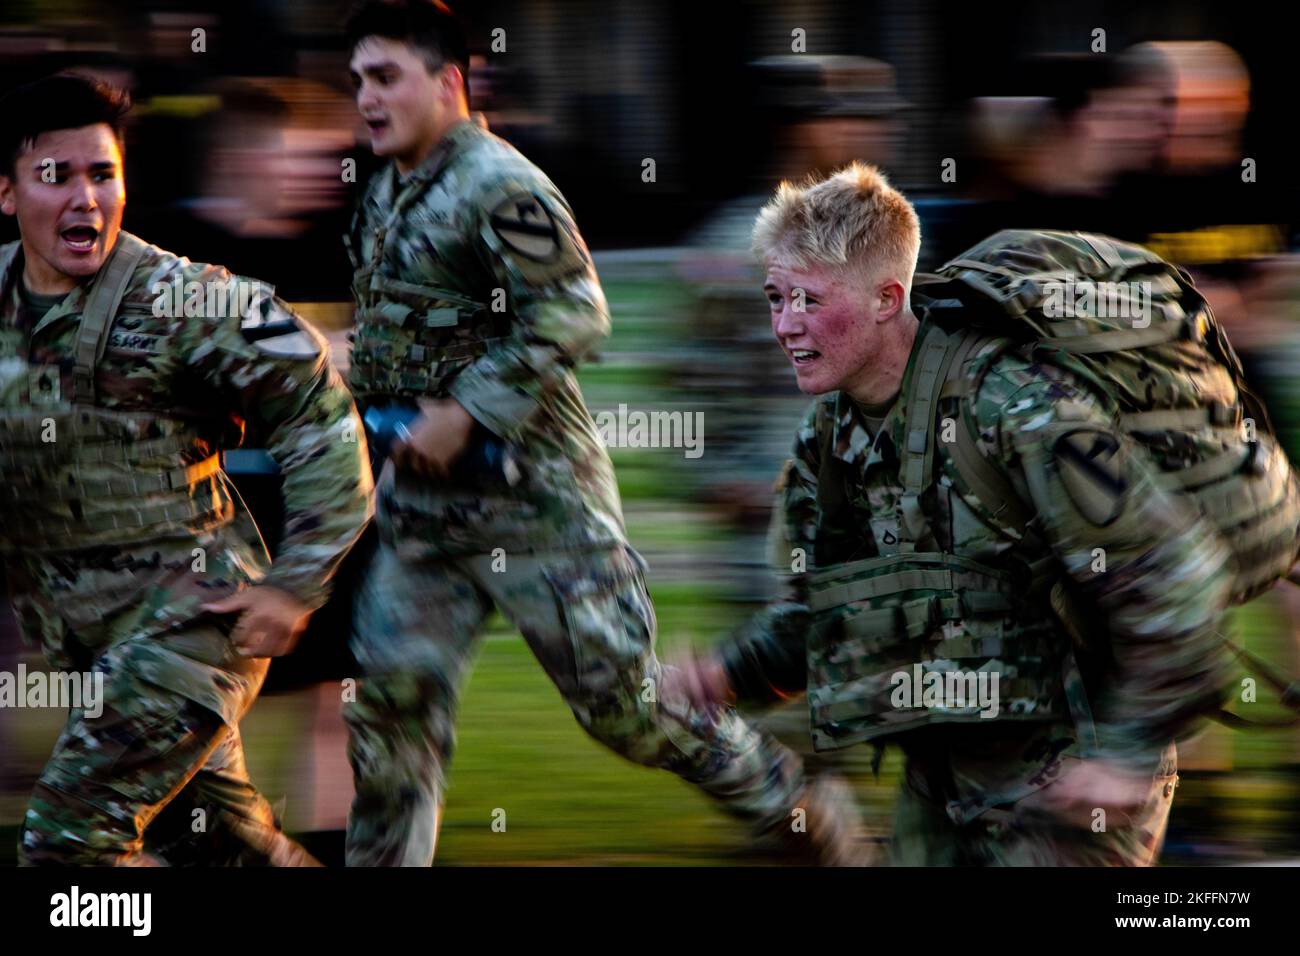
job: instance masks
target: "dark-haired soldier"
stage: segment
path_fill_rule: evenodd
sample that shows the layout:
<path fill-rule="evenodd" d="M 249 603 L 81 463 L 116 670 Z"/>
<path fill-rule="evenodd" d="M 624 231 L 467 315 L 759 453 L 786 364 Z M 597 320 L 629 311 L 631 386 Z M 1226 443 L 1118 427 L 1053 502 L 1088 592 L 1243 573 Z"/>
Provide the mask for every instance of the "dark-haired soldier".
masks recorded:
<path fill-rule="evenodd" d="M 312 611 L 324 602 L 333 571 L 370 516 L 372 488 L 355 406 L 328 361 L 325 343 L 264 285 L 150 246 L 120 229 L 124 207 L 122 132 L 126 95 L 81 76 L 59 75 L 17 89 L 0 106 L 5 121 L 0 149 L 0 209 L 17 218 L 22 240 L 0 247 L 0 486 L 8 499 L 0 511 L 0 547 L 24 630 L 39 639 L 52 669 L 90 672 L 103 693 L 72 712 L 36 787 L 22 830 L 19 859 L 25 864 L 140 865 L 157 861 L 144 848 L 145 828 L 178 795 L 196 809 L 193 828 L 215 843 L 237 842 L 236 862 L 252 865 L 310 864 L 310 857 L 278 831 L 270 807 L 248 781 L 238 729 L 274 657 L 291 650 Z M 221 448 L 237 443 L 244 425 L 262 439 L 285 473 L 286 537 L 272 566 L 256 529 L 220 468 Z"/>
<path fill-rule="evenodd" d="M 356 701 L 345 708 L 356 787 L 346 850 L 349 865 L 429 865 L 433 859 L 453 742 L 455 702 L 485 618 L 495 604 L 519 629 L 586 732 L 631 761 L 669 770 L 696 784 L 732 813 L 809 859 L 840 863 L 854 856 L 852 813 L 831 781 L 807 793 L 799 759 L 727 712 L 714 716 L 656 693 L 663 671 L 653 651 L 655 623 L 639 557 L 627 543 L 614 473 L 574 378 L 573 365 L 610 331 L 602 289 L 569 208 L 555 186 L 524 156 L 468 118 L 465 37 L 445 8 L 425 2 L 371 3 L 361 6 L 348 26 L 357 102 L 377 155 L 394 160 L 373 179 L 361 201 L 351 238 L 359 313 L 349 381 L 370 422 L 404 405 L 420 409 L 379 480 L 376 515 L 381 546 L 358 592 L 354 644 L 366 674 Z M 791 827 L 795 807 L 808 825 Z"/>

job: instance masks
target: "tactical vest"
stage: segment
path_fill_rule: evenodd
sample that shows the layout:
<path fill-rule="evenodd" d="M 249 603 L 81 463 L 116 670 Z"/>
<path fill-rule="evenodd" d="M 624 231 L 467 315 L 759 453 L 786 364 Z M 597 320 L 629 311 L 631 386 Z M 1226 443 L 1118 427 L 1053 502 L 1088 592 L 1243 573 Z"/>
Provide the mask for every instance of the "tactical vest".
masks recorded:
<path fill-rule="evenodd" d="M 363 246 L 357 227 L 361 214 L 359 210 L 345 242 L 355 271 L 352 289 L 357 305 L 349 385 L 359 404 L 390 397 L 442 397 L 453 378 L 507 334 L 510 315 L 492 312 L 488 304 L 464 295 L 462 291 L 401 280 L 382 274 L 387 236 L 436 179 L 450 153 L 446 145 L 400 192 L 384 225 L 375 230 L 372 253 L 362 262 Z"/>
<path fill-rule="evenodd" d="M 71 400 L 48 408 L 0 408 L 0 493 L 6 498 L 0 510 L 0 551 L 11 553 L 64 551 L 103 545 L 122 545 L 171 536 L 182 536 L 231 521 L 233 508 L 221 476 L 219 454 L 210 454 L 190 422 L 151 411 L 117 412 L 95 405 L 95 370 L 105 352 L 109 331 L 131 278 L 148 248 L 144 242 L 122 231 L 111 253 L 89 288 L 75 345 Z M 0 253 L 0 276 L 13 266 L 20 244 L 16 242 Z"/>
<path fill-rule="evenodd" d="M 1091 718 L 1070 646 L 1062 642 L 1045 594 L 1028 595 L 1041 555 L 1015 548 L 995 567 L 951 550 L 951 543 L 937 539 L 930 526 L 927 513 L 951 512 L 952 502 L 941 508 L 936 496 L 954 496 L 953 488 L 934 482 L 934 445 L 922 441 L 925 429 L 911 427 L 935 416 L 934 390 L 961 351 L 923 324 L 926 335 L 908 370 L 900 407 L 906 429 L 897 445 L 900 495 L 897 542 L 876 541 L 850 504 L 858 479 L 833 453 L 831 445 L 838 403 L 818 405 L 817 429 L 821 447 L 817 494 L 818 526 L 806 601 L 813 616 L 807 639 L 809 701 L 813 740 L 818 750 L 842 747 L 935 723 L 990 723 L 995 720 L 1072 720 L 1090 726 Z M 996 717 L 981 716 L 979 681 L 998 698 Z M 926 690 L 938 691 L 942 706 L 934 706 Z"/>
<path fill-rule="evenodd" d="M 986 721 L 975 707 L 899 707 L 895 692 L 898 674 L 999 671 L 1000 719 L 1070 717 L 1083 738 L 1091 737 L 1092 718 L 1076 651 L 1105 636 L 1084 634 L 1070 584 L 1035 526 L 1033 511 L 979 449 L 970 403 L 986 370 L 1008 349 L 1069 369 L 1106 400 L 1121 430 L 1150 453 L 1169 492 L 1187 496 L 1231 547 L 1235 559 L 1233 601 L 1241 604 L 1286 576 L 1296 559 L 1300 495 L 1285 455 L 1273 439 L 1265 411 L 1244 385 L 1240 363 L 1190 278 L 1144 249 L 1094 235 L 1003 231 L 928 276 L 917 278 L 917 311 L 923 318 L 901 398 L 905 414 L 900 454 L 900 540 L 894 553 L 847 561 L 844 535 L 819 535 L 808 600 L 814 619 L 808 642 L 810 707 L 818 748 L 841 746 L 933 723 Z M 935 480 L 936 421 L 946 414 L 961 422 L 946 450 L 989 525 L 1017 543 L 1007 566 L 994 568 L 937 549 L 929 525 L 937 496 L 954 492 Z M 1150 320 L 1123 308 L 1124 317 L 1098 315 L 1096 307 L 1049 318 L 1048 297 L 1080 279 L 1112 284 L 1121 297 L 1134 281 L 1148 283 Z M 829 444 L 832 422 L 819 422 L 822 467 L 818 482 L 819 528 L 842 528 L 852 478 L 838 469 Z M 1285 696 L 1297 697 L 1297 686 L 1261 668 Z M 1243 407 L 1254 415 L 1254 434 L 1243 432 Z M 1258 667 L 1263 663 L 1231 646 Z"/>

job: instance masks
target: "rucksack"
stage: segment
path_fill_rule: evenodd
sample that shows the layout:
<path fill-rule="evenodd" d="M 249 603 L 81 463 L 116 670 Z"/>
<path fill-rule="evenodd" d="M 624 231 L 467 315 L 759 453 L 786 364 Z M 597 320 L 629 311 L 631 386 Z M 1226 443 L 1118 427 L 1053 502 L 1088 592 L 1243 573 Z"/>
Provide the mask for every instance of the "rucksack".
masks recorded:
<path fill-rule="evenodd" d="M 979 370 L 973 380 L 963 373 L 963 361 L 980 350 L 983 372 L 1006 349 L 1067 370 L 1093 389 L 1126 435 L 1150 453 L 1168 490 L 1189 498 L 1232 550 L 1233 564 L 1232 604 L 1242 604 L 1287 578 L 1296 562 L 1300 511 L 1300 490 L 1264 408 L 1247 386 L 1240 362 L 1207 303 L 1186 273 L 1140 246 L 1099 235 L 1074 232 L 1006 230 L 989 237 L 932 274 L 918 275 L 913 295 L 924 318 L 920 360 L 906 400 L 908 434 L 901 456 L 905 511 L 932 478 L 935 412 L 942 397 L 973 397 L 983 377 Z M 963 413 L 949 448 L 959 473 L 995 524 L 1033 541 L 1033 510 L 980 450 L 969 401 L 962 400 Z M 1300 708 L 1300 682 L 1292 682 L 1230 641 L 1231 648 L 1281 691 L 1286 705 Z"/>

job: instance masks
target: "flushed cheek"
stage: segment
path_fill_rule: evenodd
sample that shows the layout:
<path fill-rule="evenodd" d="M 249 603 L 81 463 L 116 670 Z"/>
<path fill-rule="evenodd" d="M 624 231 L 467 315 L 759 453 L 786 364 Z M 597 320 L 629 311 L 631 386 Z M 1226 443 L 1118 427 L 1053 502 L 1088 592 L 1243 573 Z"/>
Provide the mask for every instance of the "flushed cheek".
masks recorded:
<path fill-rule="evenodd" d="M 823 312 L 818 318 L 817 324 L 813 331 L 814 337 L 827 348 L 839 352 L 852 345 L 862 334 L 862 324 L 851 315 L 840 312 Z"/>

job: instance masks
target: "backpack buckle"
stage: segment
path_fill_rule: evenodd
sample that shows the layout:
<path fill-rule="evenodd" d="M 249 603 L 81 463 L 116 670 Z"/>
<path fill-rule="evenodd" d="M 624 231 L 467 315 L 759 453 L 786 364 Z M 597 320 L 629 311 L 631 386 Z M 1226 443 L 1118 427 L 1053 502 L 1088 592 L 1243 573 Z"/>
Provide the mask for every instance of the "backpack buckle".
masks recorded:
<path fill-rule="evenodd" d="M 1256 440 L 1247 443 L 1249 447 L 1247 460 L 1244 467 L 1246 471 L 1257 477 L 1263 476 L 1268 470 L 1268 458 L 1263 454 L 1260 441 Z"/>
<path fill-rule="evenodd" d="M 1210 424 L 1214 426 L 1231 426 L 1238 423 L 1238 409 L 1236 405 L 1228 405 L 1221 402 L 1212 402 L 1207 408 Z"/>

